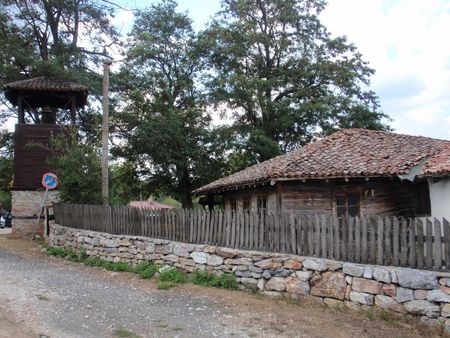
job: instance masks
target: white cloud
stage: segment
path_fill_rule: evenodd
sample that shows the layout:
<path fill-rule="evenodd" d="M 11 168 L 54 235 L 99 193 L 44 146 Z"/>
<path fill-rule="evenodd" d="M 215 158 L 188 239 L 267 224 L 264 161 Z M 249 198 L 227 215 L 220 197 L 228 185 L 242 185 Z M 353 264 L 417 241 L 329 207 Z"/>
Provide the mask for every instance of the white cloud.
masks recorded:
<path fill-rule="evenodd" d="M 450 29 L 450 2 L 443 0 L 373 0 L 369 1 L 351 0 L 329 0 L 329 5 L 322 16 L 322 21 L 334 35 L 346 35 L 357 47 L 376 72 L 372 80 L 373 87 L 380 97 L 383 111 L 395 120 L 391 125 L 399 132 L 442 138 L 450 138 L 450 126 L 447 122 L 450 116 L 450 46 L 447 42 Z"/>

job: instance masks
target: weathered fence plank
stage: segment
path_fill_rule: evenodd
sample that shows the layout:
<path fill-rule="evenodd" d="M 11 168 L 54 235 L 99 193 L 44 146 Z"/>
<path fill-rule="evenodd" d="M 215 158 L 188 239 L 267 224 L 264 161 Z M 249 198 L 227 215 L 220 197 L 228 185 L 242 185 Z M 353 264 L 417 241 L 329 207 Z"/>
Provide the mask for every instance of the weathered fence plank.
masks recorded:
<path fill-rule="evenodd" d="M 405 266 L 442 270 L 450 270 L 450 225 L 446 218 L 441 220 L 425 218 L 425 225 L 420 218 L 414 219 L 400 217 L 371 218 L 363 217 L 339 218 L 314 214 L 300 216 L 289 213 L 264 214 L 251 212 L 231 212 L 181 209 L 165 210 L 138 209 L 122 206 L 104 206 L 56 204 L 54 210 L 56 222 L 66 226 L 82 229 L 135 236 L 145 236 L 177 241 L 222 246 L 252 250 L 263 250 L 371 264 Z"/>

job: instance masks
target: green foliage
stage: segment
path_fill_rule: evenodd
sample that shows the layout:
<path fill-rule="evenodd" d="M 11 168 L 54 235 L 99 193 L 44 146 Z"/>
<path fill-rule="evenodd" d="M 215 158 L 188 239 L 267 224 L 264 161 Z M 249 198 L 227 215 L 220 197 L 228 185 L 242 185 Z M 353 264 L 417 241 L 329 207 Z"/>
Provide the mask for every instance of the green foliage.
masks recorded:
<path fill-rule="evenodd" d="M 175 268 L 171 268 L 160 272 L 158 279 L 161 282 L 169 282 L 177 284 L 186 282 L 185 281 L 185 275 Z"/>
<path fill-rule="evenodd" d="M 122 329 L 122 328 L 120 329 L 116 329 L 114 332 L 114 336 L 120 338 L 139 338 L 142 337 L 138 335 L 133 332 L 126 329 Z"/>
<path fill-rule="evenodd" d="M 213 274 L 206 271 L 195 271 L 192 275 L 192 281 L 194 284 L 213 287 L 216 287 L 235 290 L 238 289 L 238 285 L 235 274 L 225 274 L 225 273 L 218 275 Z"/>
<path fill-rule="evenodd" d="M 126 159 L 142 168 L 140 175 L 149 177 L 149 188 L 152 193 L 157 191 L 164 195 L 171 195 L 182 203 L 183 207 L 191 208 L 193 204 L 191 191 L 221 174 L 220 169 L 223 165 L 223 154 L 219 139 L 210 127 L 211 117 L 205 108 L 205 98 L 199 87 L 200 81 L 199 77 L 203 66 L 202 60 L 197 53 L 197 40 L 187 14 L 176 12 L 176 1 L 167 0 L 136 13 L 136 20 L 131 33 L 133 37 L 127 53 L 126 61 L 115 79 L 115 86 L 120 90 L 119 101 L 126 104 L 114 114 L 114 118 L 121 127 L 118 137 L 122 140 L 121 146 L 113 149 L 113 154 Z"/>
<path fill-rule="evenodd" d="M 159 268 L 159 266 L 154 264 L 150 264 L 144 269 L 138 272 L 141 279 L 148 279 L 152 278 Z"/>
<path fill-rule="evenodd" d="M 100 267 L 102 266 L 104 261 L 98 257 L 89 257 L 85 259 L 83 263 L 88 266 L 95 267 Z"/>
<path fill-rule="evenodd" d="M 101 78 L 96 69 L 104 57 L 104 53 L 117 45 L 118 34 L 112 24 L 115 5 L 107 1 L 83 0 L 82 2 L 75 0 L 60 1 L 26 0 L 16 1 L 0 0 L 0 38 L 2 42 L 2 48 L 0 52 L 0 86 L 8 82 L 36 76 L 48 76 L 59 79 L 71 80 L 87 85 L 91 94 L 91 101 L 96 99 L 95 94 L 101 93 Z M 81 132 L 88 130 L 95 132 L 99 129 L 92 125 L 93 120 L 85 115 L 92 115 L 92 111 L 87 110 L 78 120 Z M 15 110 L 11 107 L 0 112 L 0 122 L 7 118 L 15 115 Z M 35 114 L 26 114 L 27 122 L 40 123 Z M 68 122 L 69 118 L 68 114 L 58 114 L 58 120 L 64 123 Z"/>
<path fill-rule="evenodd" d="M 161 281 L 157 283 L 157 288 L 161 290 L 166 290 L 171 288 L 175 286 L 176 284 L 176 283 L 168 281 Z"/>
<path fill-rule="evenodd" d="M 202 32 L 199 44 L 209 61 L 208 83 L 211 103 L 225 105 L 234 112 L 234 123 L 231 130 L 234 134 L 237 150 L 243 153 L 244 158 L 255 162 L 264 160 L 307 143 L 314 137 L 328 134 L 340 128 L 351 128 L 388 129 L 381 119 L 387 118 L 380 110 L 378 98 L 368 87 L 374 70 L 370 68 L 354 45 L 347 42 L 345 37 L 333 38 L 319 20 L 319 14 L 326 8 L 323 0 L 277 0 L 271 1 L 223 0 L 222 10 L 206 31 Z"/>
<path fill-rule="evenodd" d="M 50 164 L 59 178 L 59 184 L 58 188 L 61 200 L 66 203 L 83 204 L 99 204 L 102 202 L 101 193 L 101 159 L 98 148 L 93 143 L 79 141 L 75 131 L 71 134 L 58 137 L 51 141 L 51 148 L 54 155 L 48 160 Z"/>
<path fill-rule="evenodd" d="M 64 258 L 68 256 L 73 254 L 73 251 L 69 248 L 52 247 L 48 247 L 47 250 L 47 254 L 50 255 Z"/>
<path fill-rule="evenodd" d="M 134 167 L 133 163 L 127 161 L 120 164 L 115 164 L 110 167 L 110 176 L 111 180 L 110 185 L 110 204 L 115 205 L 124 205 L 128 204 L 132 200 L 140 200 L 141 194 L 143 187 L 143 183 L 138 177 L 136 168 Z M 145 196 L 144 198 L 149 197 Z"/>

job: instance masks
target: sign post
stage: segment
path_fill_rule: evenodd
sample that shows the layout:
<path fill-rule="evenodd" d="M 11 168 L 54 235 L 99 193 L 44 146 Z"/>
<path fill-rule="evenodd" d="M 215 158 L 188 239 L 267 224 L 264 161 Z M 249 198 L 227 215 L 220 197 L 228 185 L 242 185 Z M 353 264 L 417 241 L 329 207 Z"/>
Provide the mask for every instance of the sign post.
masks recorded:
<path fill-rule="evenodd" d="M 37 216 L 38 214 L 37 220 L 35 226 L 35 230 L 33 235 L 33 239 L 35 239 L 42 211 L 45 205 L 46 200 L 48 195 L 48 191 L 57 187 L 58 185 L 58 178 L 55 174 L 51 173 L 45 173 L 42 177 L 41 183 L 46 189 L 41 203 L 38 212 Z"/>

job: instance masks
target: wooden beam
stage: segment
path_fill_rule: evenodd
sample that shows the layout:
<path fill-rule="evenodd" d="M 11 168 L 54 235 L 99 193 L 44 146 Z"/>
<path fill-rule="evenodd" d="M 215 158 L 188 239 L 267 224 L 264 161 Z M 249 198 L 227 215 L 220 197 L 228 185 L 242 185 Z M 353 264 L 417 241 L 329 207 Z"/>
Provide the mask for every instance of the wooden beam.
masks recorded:
<path fill-rule="evenodd" d="M 20 96 L 19 94 L 17 103 L 18 105 L 18 123 L 21 124 L 25 124 L 25 118 L 23 104 L 23 98 L 21 94 Z"/>
<path fill-rule="evenodd" d="M 71 123 L 72 125 L 76 125 L 76 97 L 74 96 L 72 96 L 70 100 L 71 100 L 70 114 L 71 118 Z"/>
<path fill-rule="evenodd" d="M 276 184 L 276 210 L 277 212 L 281 212 L 282 210 L 282 198 L 283 186 L 282 182 L 278 181 Z"/>

